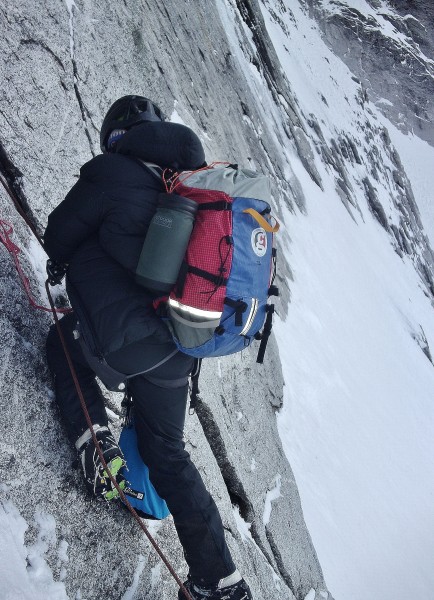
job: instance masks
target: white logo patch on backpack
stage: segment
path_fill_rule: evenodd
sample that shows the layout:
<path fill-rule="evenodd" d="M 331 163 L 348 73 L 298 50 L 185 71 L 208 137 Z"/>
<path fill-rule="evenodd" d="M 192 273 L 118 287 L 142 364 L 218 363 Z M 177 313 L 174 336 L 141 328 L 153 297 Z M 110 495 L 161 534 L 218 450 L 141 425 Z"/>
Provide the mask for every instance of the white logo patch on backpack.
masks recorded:
<path fill-rule="evenodd" d="M 258 257 L 262 257 L 266 254 L 267 250 L 267 236 L 265 230 L 261 227 L 253 230 L 251 236 L 251 244 L 254 252 Z"/>

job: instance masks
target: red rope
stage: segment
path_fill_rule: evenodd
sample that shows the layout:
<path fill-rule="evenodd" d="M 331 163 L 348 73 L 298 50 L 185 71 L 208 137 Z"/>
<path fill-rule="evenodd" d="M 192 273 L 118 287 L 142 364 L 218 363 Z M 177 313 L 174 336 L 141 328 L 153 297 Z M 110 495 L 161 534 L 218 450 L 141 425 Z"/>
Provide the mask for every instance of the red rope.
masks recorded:
<path fill-rule="evenodd" d="M 35 301 L 31 292 L 30 282 L 27 276 L 25 275 L 19 260 L 18 256 L 22 250 L 14 243 L 13 243 L 10 236 L 13 235 L 14 230 L 12 225 L 4 220 L 0 219 L 0 241 L 5 247 L 12 257 L 15 266 L 30 304 L 33 308 L 47 312 L 53 312 L 53 308 L 50 308 L 40 305 Z M 73 310 L 69 308 L 54 308 L 54 312 L 67 313 Z"/>
<path fill-rule="evenodd" d="M 166 179 L 165 175 L 168 170 L 167 169 L 163 171 L 163 180 L 167 193 L 173 193 L 179 185 L 183 184 L 187 180 L 192 176 L 197 173 L 204 171 L 209 170 L 219 165 L 229 165 L 232 163 L 220 161 L 216 161 L 206 166 L 193 171 L 172 174 L 171 176 Z"/>

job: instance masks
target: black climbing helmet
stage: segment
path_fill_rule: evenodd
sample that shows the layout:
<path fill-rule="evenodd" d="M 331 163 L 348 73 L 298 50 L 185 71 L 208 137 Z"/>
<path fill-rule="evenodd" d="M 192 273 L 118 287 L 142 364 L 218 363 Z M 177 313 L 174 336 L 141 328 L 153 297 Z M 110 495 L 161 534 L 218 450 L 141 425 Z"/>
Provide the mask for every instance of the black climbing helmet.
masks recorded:
<path fill-rule="evenodd" d="M 116 129 L 123 129 L 127 130 L 134 125 L 146 121 L 164 121 L 165 117 L 159 107 L 150 100 L 144 97 L 133 95 L 127 95 L 117 100 L 109 109 L 102 123 L 100 134 L 100 146 L 103 153 L 108 151 L 106 146 L 108 138 L 111 132 Z"/>

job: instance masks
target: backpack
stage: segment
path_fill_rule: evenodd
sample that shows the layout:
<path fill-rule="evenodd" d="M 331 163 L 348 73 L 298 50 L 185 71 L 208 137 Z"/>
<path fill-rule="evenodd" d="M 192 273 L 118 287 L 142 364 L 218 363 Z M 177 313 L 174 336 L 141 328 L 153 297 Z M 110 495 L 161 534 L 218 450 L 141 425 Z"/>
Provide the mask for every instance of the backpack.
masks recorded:
<path fill-rule="evenodd" d="M 166 321 L 179 350 L 198 359 L 232 354 L 249 346 L 253 339 L 261 339 L 257 362 L 263 362 L 265 349 L 271 330 L 274 305 L 268 303 L 268 298 L 279 293 L 273 282 L 276 272 L 276 250 L 273 244 L 273 238 L 280 225 L 271 218 L 269 181 L 264 175 L 232 165 L 222 166 L 218 165 L 191 172 L 163 174 L 167 192 L 193 200 L 199 204 L 192 232 L 176 283 L 168 296 L 157 300 L 155 304 L 158 312 Z"/>

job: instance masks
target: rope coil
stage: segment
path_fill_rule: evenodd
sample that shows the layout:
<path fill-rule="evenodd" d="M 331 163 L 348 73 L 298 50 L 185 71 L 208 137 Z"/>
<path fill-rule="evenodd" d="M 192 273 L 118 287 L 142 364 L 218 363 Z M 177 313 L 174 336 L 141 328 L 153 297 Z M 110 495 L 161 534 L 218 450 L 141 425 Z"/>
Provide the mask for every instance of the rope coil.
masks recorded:
<path fill-rule="evenodd" d="M 219 165 L 229 166 L 232 164 L 228 162 L 219 161 L 215 161 L 210 164 L 193 171 L 182 172 L 182 177 L 180 172 L 169 169 L 165 169 L 162 176 L 165 187 L 167 193 L 174 193 L 177 187 L 182 184 L 186 181 L 192 176 L 198 173 L 212 169 Z"/>
<path fill-rule="evenodd" d="M 21 252 L 21 249 L 10 239 L 14 231 L 12 225 L 6 221 L 0 219 L 0 241 L 5 247 L 12 257 L 16 269 L 30 304 L 33 308 L 50 313 L 54 311 L 62 314 L 72 312 L 72 309 L 68 308 L 49 308 L 41 305 L 36 302 L 32 294 L 29 278 L 25 274 L 23 270 L 18 256 Z"/>

